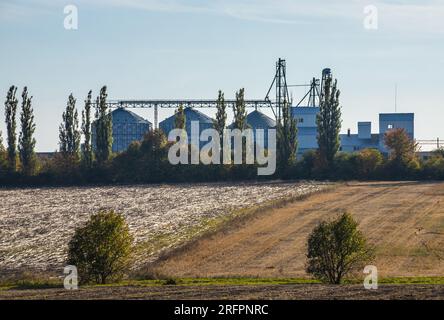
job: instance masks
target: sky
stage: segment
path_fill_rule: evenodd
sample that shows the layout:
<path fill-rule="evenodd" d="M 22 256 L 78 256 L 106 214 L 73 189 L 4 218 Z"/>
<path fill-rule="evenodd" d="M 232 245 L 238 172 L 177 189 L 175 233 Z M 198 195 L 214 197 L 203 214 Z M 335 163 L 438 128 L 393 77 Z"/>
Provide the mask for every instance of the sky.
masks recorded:
<path fill-rule="evenodd" d="M 314 77 L 320 77 L 323 68 L 329 67 L 338 81 L 343 117 L 342 132 L 357 130 L 357 121 L 372 121 L 372 132 L 378 132 L 378 113 L 395 111 L 395 86 L 397 86 L 397 112 L 415 112 L 415 135 L 417 139 L 444 138 L 443 78 L 444 64 L 444 0 L 310 0 L 74 0 L 0 0 L 0 95 L 4 102 L 9 86 L 16 85 L 21 90 L 26 85 L 33 98 L 36 126 L 37 151 L 55 151 L 58 146 L 58 128 L 69 94 L 73 92 L 80 110 L 89 89 L 97 96 L 101 86 L 108 85 L 109 99 L 215 99 L 220 88 L 232 100 L 238 88 L 245 87 L 246 99 L 263 99 L 273 79 L 277 58 L 286 59 L 288 84 L 306 84 Z M 67 14 L 63 12 L 66 5 L 75 5 L 78 15 L 78 30 L 67 30 L 64 25 Z M 377 9 L 377 29 L 368 29 L 366 24 Z M 0 103 L 0 128 L 5 141 L 4 106 Z M 132 110 L 153 122 L 153 110 Z M 295 101 L 305 93 L 302 88 L 292 88 L 291 93 Z M 160 110 L 160 120 L 172 114 L 172 110 Z M 203 110 L 210 116 L 215 112 Z M 370 5 L 373 11 L 364 11 Z"/>

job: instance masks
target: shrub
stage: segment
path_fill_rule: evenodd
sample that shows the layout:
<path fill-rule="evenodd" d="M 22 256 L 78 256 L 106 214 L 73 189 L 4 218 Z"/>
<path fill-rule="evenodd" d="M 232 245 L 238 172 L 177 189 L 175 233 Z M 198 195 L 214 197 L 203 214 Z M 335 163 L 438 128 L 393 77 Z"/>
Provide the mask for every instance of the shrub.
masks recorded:
<path fill-rule="evenodd" d="M 297 163 L 297 167 L 299 172 L 297 177 L 304 178 L 311 178 L 314 176 L 314 172 L 317 156 L 317 154 L 315 150 L 309 150 L 304 152 L 302 156 L 300 161 Z"/>
<path fill-rule="evenodd" d="M 129 229 L 123 216 L 112 211 L 108 212 L 102 211 L 97 214 L 91 216 L 90 220 L 82 227 L 78 228 L 75 233 L 69 244 L 68 260 L 68 264 L 77 266 L 80 283 L 87 283 L 94 282 L 100 284 L 104 284 L 110 281 L 117 281 L 121 279 L 130 264 L 130 253 L 133 239 L 129 233 Z"/>
<path fill-rule="evenodd" d="M 366 240 L 363 235 L 358 229 L 357 224 L 349 213 L 344 213 L 342 216 L 330 222 L 322 222 L 314 228 L 308 239 L 308 252 L 307 256 L 308 260 L 306 271 L 323 282 L 334 284 L 340 284 L 346 275 L 362 267 L 373 258 L 373 250 L 367 245 Z"/>
<path fill-rule="evenodd" d="M 383 156 L 379 150 L 366 148 L 362 150 L 358 153 L 358 172 L 359 176 L 363 178 L 367 178 L 374 177 L 383 164 L 384 160 Z"/>
<path fill-rule="evenodd" d="M 334 170 L 330 174 L 330 176 L 336 179 L 356 179 L 358 174 L 358 169 L 359 159 L 357 153 L 350 153 L 340 152 L 335 156 L 334 161 Z"/>
<path fill-rule="evenodd" d="M 423 168 L 423 177 L 430 179 L 443 179 L 444 177 L 444 157 L 441 152 L 441 150 L 437 151 L 435 151 L 431 157 L 426 161 L 425 162 Z"/>

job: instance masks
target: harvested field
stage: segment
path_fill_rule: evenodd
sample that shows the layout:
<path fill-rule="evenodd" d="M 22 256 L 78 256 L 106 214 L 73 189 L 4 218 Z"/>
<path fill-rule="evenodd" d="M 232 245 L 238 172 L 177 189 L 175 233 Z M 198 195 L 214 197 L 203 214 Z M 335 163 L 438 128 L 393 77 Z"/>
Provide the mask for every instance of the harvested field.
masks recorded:
<path fill-rule="evenodd" d="M 253 217 L 247 221 L 211 236 L 202 239 L 182 250 L 174 252 L 154 264 L 149 271 L 175 277 L 305 277 L 306 243 L 308 235 L 319 221 L 331 218 L 347 210 L 356 218 L 363 233 L 376 248 L 376 260 L 374 264 L 378 267 L 378 275 L 385 277 L 420 276 L 444 276 L 444 182 L 373 182 L 369 183 L 351 183 L 339 187 L 328 193 L 323 193 Z"/>
<path fill-rule="evenodd" d="M 26 271 L 56 271 L 60 273 L 63 268 L 66 255 L 67 244 L 75 229 L 87 220 L 90 215 L 101 209 L 111 209 L 124 214 L 137 244 L 142 244 L 156 237 L 171 236 L 169 247 L 179 243 L 186 237 L 186 230 L 200 225 L 204 220 L 224 216 L 237 209 L 253 206 L 283 197 L 295 197 L 319 191 L 326 187 L 326 183 L 275 183 L 169 185 L 152 185 L 52 188 L 0 189 L 0 276 L 11 272 Z M 152 254 L 139 256 L 136 263 L 141 264 L 155 258 L 157 252 L 149 252 Z"/>
<path fill-rule="evenodd" d="M 365 290 L 362 285 L 348 285 L 336 286 L 313 284 L 300 284 L 298 285 L 277 285 L 211 286 L 163 286 L 149 287 L 127 286 L 103 287 L 82 288 L 75 291 L 60 289 L 14 290 L 0 291 L 0 299 L 102 299 L 177 299 L 181 300 L 194 299 L 200 300 L 211 299 L 217 300 L 228 299 L 253 299 L 257 300 L 276 299 L 296 299 L 300 300 L 317 299 L 327 300 L 338 299 L 345 300 L 352 299 L 375 300 L 402 299 L 425 299 L 429 300 L 436 299 L 444 299 L 444 285 L 382 285 L 376 290 Z"/>

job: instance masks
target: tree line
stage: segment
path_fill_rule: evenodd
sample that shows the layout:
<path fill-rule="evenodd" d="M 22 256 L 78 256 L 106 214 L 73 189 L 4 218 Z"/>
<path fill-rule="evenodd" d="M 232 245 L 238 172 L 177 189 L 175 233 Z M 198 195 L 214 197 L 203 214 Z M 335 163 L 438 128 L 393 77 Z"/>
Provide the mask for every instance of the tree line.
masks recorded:
<path fill-rule="evenodd" d="M 351 153 L 340 152 L 339 134 L 341 127 L 340 91 L 337 87 L 337 80 L 330 76 L 326 80 L 321 92 L 320 111 L 316 118 L 318 133 L 317 138 L 319 149 L 305 152 L 298 160 L 296 156 L 298 148 L 296 119 L 291 115 L 291 101 L 284 101 L 281 112 L 282 118 L 276 123 L 277 137 L 277 172 L 272 176 L 257 176 L 257 164 L 231 165 L 171 165 L 168 160 L 168 150 L 171 145 L 162 129 L 148 131 L 141 141 L 134 141 L 125 152 L 112 153 L 112 118 L 107 102 L 107 86 L 102 87 L 93 104 L 92 90 L 87 93 L 82 110 L 78 112 L 76 98 L 70 93 L 59 127 L 59 149 L 52 157 L 38 159 L 35 150 L 35 124 L 31 97 L 26 87 L 21 91 L 20 132 L 17 140 L 17 114 L 18 108 L 17 87 L 10 86 L 5 100 L 6 148 L 0 132 L 0 181 L 2 185 L 117 183 L 133 183 L 237 180 L 254 179 L 409 179 L 444 179 L 444 150 L 436 150 L 427 161 L 422 161 L 416 157 L 417 146 L 403 129 L 390 130 L 384 137 L 384 141 L 389 150 L 388 156 L 374 149 L 366 149 Z M 236 102 L 233 106 L 233 128 L 242 130 L 249 128 L 245 103 L 245 90 L 242 88 L 236 92 Z M 216 115 L 212 125 L 222 137 L 227 124 L 227 109 L 223 92 L 219 90 L 216 106 Z M 186 118 L 183 106 L 179 106 L 175 113 L 175 128 L 185 128 Z"/>

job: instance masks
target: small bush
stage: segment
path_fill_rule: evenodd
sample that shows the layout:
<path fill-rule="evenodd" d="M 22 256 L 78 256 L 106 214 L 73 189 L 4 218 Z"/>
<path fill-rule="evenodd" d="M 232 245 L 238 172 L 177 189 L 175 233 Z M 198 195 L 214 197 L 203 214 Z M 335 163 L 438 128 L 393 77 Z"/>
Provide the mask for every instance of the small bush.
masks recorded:
<path fill-rule="evenodd" d="M 308 252 L 307 256 L 308 260 L 306 271 L 311 274 L 317 279 L 332 284 L 340 284 L 345 276 L 351 272 L 357 270 L 373 259 L 373 250 L 368 246 L 362 233 L 358 230 L 357 225 L 350 214 L 345 213 L 337 219 L 330 222 L 322 222 L 314 228 L 308 239 Z"/>
<path fill-rule="evenodd" d="M 68 260 L 68 264 L 77 266 L 80 283 L 90 283 L 105 284 L 112 281 L 119 281 L 124 275 L 130 264 L 130 254 L 133 239 L 129 233 L 129 229 L 125 221 L 124 217 L 112 211 L 108 212 L 102 211 L 97 214 L 91 216 L 90 220 L 82 227 L 78 228 L 75 233 L 69 244 Z"/>
<path fill-rule="evenodd" d="M 164 281 L 164 285 L 177 285 L 177 281 L 176 280 L 172 278 L 169 278 Z"/>
<path fill-rule="evenodd" d="M 371 178 L 375 176 L 381 168 L 384 162 L 384 158 L 380 151 L 375 149 L 371 149 L 367 148 L 369 149 L 364 149 L 359 152 L 357 157 L 358 161 L 358 173 L 359 177 L 364 178 Z"/>

